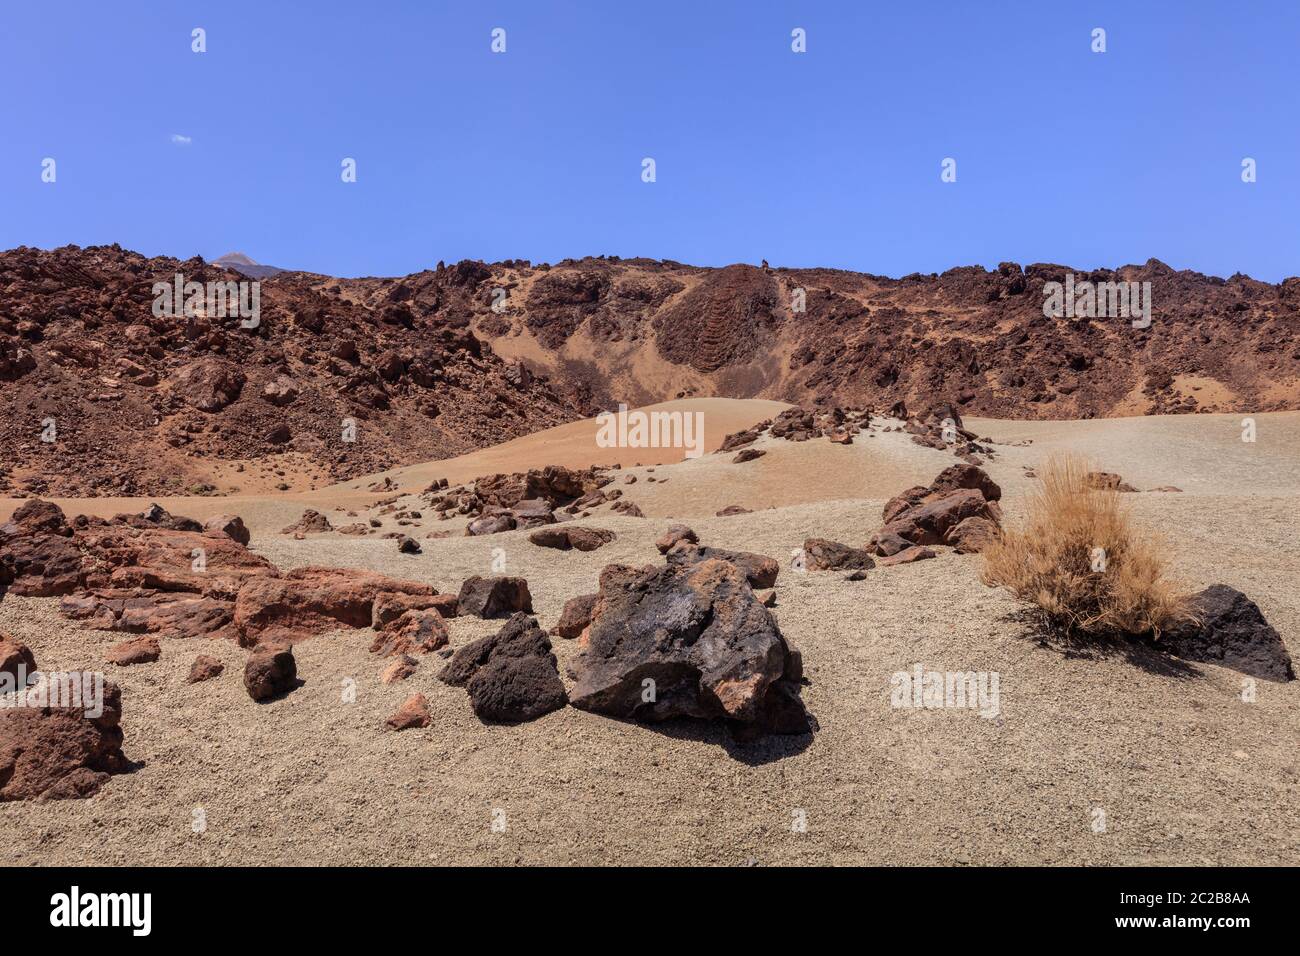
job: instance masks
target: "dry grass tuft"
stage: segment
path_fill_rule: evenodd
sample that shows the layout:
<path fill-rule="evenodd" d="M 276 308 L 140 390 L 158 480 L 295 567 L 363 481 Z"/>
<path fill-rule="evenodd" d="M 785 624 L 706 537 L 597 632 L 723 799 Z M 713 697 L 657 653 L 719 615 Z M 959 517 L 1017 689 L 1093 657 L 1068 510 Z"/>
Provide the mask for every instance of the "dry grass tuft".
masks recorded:
<path fill-rule="evenodd" d="M 1088 463 L 1076 455 L 1057 455 L 1039 471 L 1041 481 L 1029 500 L 1027 518 L 1019 527 L 1006 529 L 998 542 L 985 549 L 982 578 L 987 585 L 1006 587 L 1021 599 L 1038 605 L 1048 622 L 1068 634 L 1093 637 L 1123 635 L 1156 635 L 1176 621 L 1191 617 L 1185 599 L 1166 575 L 1161 542 L 1144 529 L 1139 529 L 1117 491 L 1092 489 L 1087 481 Z"/>

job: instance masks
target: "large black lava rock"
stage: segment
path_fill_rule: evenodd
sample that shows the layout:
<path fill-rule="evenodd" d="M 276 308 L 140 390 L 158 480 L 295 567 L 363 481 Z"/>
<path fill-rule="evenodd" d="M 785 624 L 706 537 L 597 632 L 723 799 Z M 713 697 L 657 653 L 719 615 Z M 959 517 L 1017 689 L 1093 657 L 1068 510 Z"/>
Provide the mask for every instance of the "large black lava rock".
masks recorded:
<path fill-rule="evenodd" d="M 1257 605 L 1241 592 L 1224 584 L 1215 584 L 1192 596 L 1191 605 L 1200 622 L 1184 622 L 1161 636 L 1161 645 L 1169 652 L 1184 659 L 1218 664 L 1261 679 L 1283 682 L 1296 679 L 1291 657 L 1278 633 L 1265 619 Z"/>

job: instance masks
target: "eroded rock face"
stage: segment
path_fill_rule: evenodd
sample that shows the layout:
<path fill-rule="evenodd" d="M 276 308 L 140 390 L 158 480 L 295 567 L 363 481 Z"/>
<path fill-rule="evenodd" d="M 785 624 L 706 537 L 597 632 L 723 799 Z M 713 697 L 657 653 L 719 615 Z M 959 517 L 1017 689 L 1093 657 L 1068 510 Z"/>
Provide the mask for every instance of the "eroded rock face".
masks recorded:
<path fill-rule="evenodd" d="M 1271 681 L 1285 682 L 1296 679 L 1292 660 L 1278 632 L 1267 622 L 1258 606 L 1243 593 L 1224 584 L 1215 584 L 1194 595 L 1191 600 L 1192 610 L 1198 620 L 1179 624 L 1161 636 L 1159 645 L 1172 654 L 1189 660 L 1219 664 L 1248 675 Z"/>
<path fill-rule="evenodd" d="M 526 579 L 518 577 L 496 576 L 473 576 L 463 581 L 457 602 L 457 613 L 462 616 L 469 615 L 484 618 L 506 617 L 517 612 L 532 613 L 532 600 Z"/>
<path fill-rule="evenodd" d="M 681 717 L 726 720 L 768 733 L 805 733 L 811 725 L 797 693 L 802 670 L 798 655 L 791 651 L 771 614 L 757 601 L 743 573 L 731 562 L 706 558 L 697 563 L 643 569 L 617 568 L 603 573 L 597 613 L 587 632 L 586 644 L 573 670 L 576 682 L 570 698 L 575 707 L 616 717 L 652 721 Z"/>
<path fill-rule="evenodd" d="M 496 634 L 477 640 L 458 649 L 439 676 L 446 684 L 465 687 L 475 714 L 485 721 L 520 722 L 534 719 L 566 705 L 567 695 L 559 676 L 549 640 L 535 619 L 523 613 L 515 613 Z"/>
<path fill-rule="evenodd" d="M 233 602 L 184 592 L 165 592 L 147 588 L 92 589 L 63 597 L 59 609 L 67 618 L 83 621 L 87 626 L 100 630 L 155 634 L 166 637 L 232 636 Z"/>
<path fill-rule="evenodd" d="M 0 560 L 12 582 L 9 586 L 14 594 L 34 596 L 54 596 L 72 593 L 84 584 L 85 580 L 81 550 L 71 538 L 58 533 L 39 532 L 24 532 L 12 521 L 0 527 Z"/>
<path fill-rule="evenodd" d="M 46 682 L 28 688 L 14 697 L 16 706 L 0 707 L 0 801 L 81 798 L 94 794 L 114 774 L 125 772 L 130 765 L 122 749 L 121 690 L 113 683 L 103 683 L 102 713 L 88 718 L 87 713 L 100 708 L 49 706 L 53 703 L 65 703 L 50 688 L 54 675 L 46 675 Z"/>

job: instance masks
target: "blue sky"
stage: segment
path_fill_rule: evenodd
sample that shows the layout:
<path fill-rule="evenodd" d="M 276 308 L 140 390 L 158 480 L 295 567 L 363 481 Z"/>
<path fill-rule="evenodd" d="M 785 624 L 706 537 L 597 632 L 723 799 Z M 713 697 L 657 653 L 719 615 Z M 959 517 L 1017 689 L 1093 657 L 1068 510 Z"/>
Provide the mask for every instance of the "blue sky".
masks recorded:
<path fill-rule="evenodd" d="M 237 248 L 262 262 L 348 276 L 402 274 L 460 258 L 556 260 L 590 254 L 657 257 L 705 265 L 745 262 L 836 267 L 894 275 L 1006 260 L 1062 262 L 1081 269 L 1156 259 L 1213 274 L 1247 273 L 1273 282 L 1300 271 L 1300 2 L 1116 2 L 736 2 L 713 0 L 469 2 L 76 2 L 8 0 L 0 11 L 0 74 L 8 94 L 0 138 L 0 246 L 118 243 L 148 254 L 214 257 Z M 358 182 L 340 182 L 342 158 L 356 158 Z M 1241 183 L 1242 157 L 1257 160 L 1258 182 Z M 190 52 L 193 27 L 207 30 L 207 53 Z M 794 27 L 806 29 L 808 53 L 790 52 Z M 957 159 L 957 182 L 939 181 L 944 157 Z M 57 183 L 40 182 L 44 157 L 57 161 Z M 506 53 L 489 51 L 494 27 L 506 29 Z M 656 159 L 657 182 L 641 182 L 642 158 Z M 1107 30 L 1107 53 L 1092 53 L 1090 33 Z"/>

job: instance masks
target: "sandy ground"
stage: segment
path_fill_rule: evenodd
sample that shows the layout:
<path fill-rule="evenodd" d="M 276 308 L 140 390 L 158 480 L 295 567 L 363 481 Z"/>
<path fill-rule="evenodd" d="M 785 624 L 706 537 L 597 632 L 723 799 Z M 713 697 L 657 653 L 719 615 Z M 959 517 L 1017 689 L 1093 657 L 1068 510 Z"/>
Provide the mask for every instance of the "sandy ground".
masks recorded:
<path fill-rule="evenodd" d="M 157 664 L 113 670 L 124 691 L 126 752 L 141 765 L 84 802 L 0 805 L 0 862 L 9 864 L 156 863 L 1065 864 L 1293 864 L 1300 852 L 1300 684 L 1258 683 L 1255 703 L 1243 702 L 1241 674 L 1110 649 L 1084 653 L 1042 645 L 1016 615 L 1018 602 L 978 583 L 979 556 L 944 555 L 937 560 L 871 572 L 856 584 L 835 573 L 781 572 L 776 613 L 785 635 L 802 650 L 809 681 L 803 697 L 821 725 L 818 734 L 739 747 L 720 729 L 683 722 L 654 727 L 621 723 L 568 708 L 521 726 L 486 726 L 472 716 L 465 693 L 435 680 L 440 661 L 429 657 L 406 683 L 385 688 L 365 631 L 343 631 L 304 642 L 296 652 L 305 686 L 277 702 L 254 705 L 240 684 L 242 651 L 218 641 L 168 641 Z M 491 573 L 494 558 L 529 580 L 542 626 L 552 627 L 566 598 L 592 590 L 604 564 L 658 561 L 652 542 L 674 515 L 687 518 L 706 543 L 763 552 L 784 560 L 810 535 L 859 544 L 877 527 L 883 500 L 910 484 L 927 481 L 953 458 L 891 433 L 859 438 L 854 445 L 764 443 L 769 455 L 739 466 L 727 455 L 633 470 L 637 483 L 618 486 L 650 516 L 635 520 L 599 511 L 581 523 L 615 530 L 618 540 L 592 554 L 536 549 L 522 532 L 424 541 L 423 555 L 399 555 L 391 540 L 325 535 L 298 541 L 267 530 L 296 516 L 301 501 L 267 507 L 252 520 L 255 548 L 284 566 L 321 563 L 373 568 L 455 590 L 466 575 Z M 1140 488 L 1176 484 L 1185 492 L 1128 495 L 1138 518 L 1167 539 L 1176 574 L 1194 589 L 1219 580 L 1245 590 L 1300 656 L 1300 549 L 1295 545 L 1299 412 L 1257 416 L 1257 442 L 1242 444 L 1239 415 L 1039 423 L 973 422 L 975 430 L 1009 442 L 987 469 L 1003 485 L 1012 518 L 1031 482 L 1022 473 L 1057 447 L 1079 449 Z M 0 604 L 0 627 L 29 643 L 43 668 L 99 668 L 117 636 L 86 630 L 58 616 L 55 601 L 8 596 Z M 927 670 L 996 672 L 1000 679 L 999 715 L 890 707 L 890 677 L 919 663 Z M 382 720 L 417 689 L 431 701 L 433 725 L 399 734 L 382 729 Z M 188 687 L 183 678 L 199 652 L 221 657 L 230 668 L 216 681 Z M 453 647 L 492 631 L 498 624 L 460 618 L 450 622 Z M 730 502 L 763 509 L 751 515 L 712 517 Z M 562 672 L 574 644 L 556 639 Z M 426 521 L 416 535 L 459 525 Z M 205 832 L 193 832 L 196 808 L 206 814 Z"/>

